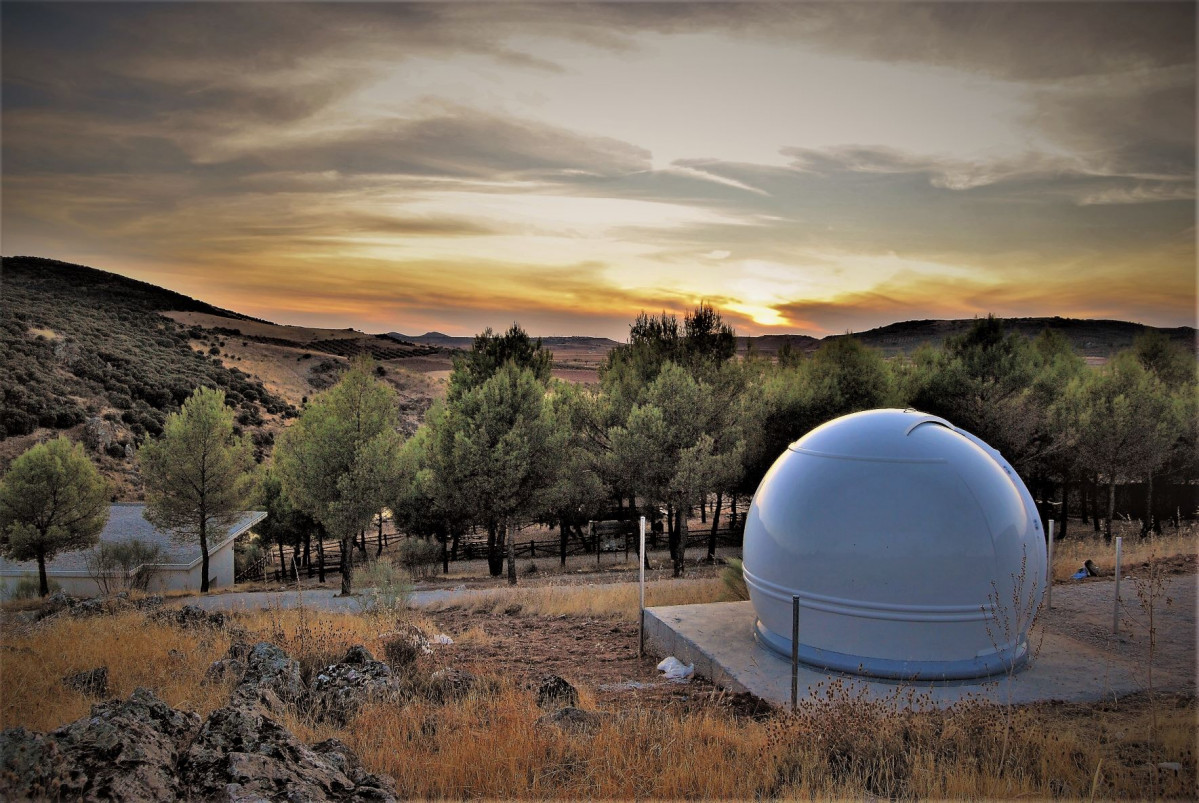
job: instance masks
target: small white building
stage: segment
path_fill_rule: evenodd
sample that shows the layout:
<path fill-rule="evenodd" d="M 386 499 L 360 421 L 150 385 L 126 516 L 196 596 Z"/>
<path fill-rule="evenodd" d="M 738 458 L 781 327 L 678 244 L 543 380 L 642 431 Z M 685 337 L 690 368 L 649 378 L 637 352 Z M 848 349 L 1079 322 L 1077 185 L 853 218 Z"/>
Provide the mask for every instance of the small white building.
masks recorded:
<path fill-rule="evenodd" d="M 197 540 L 180 541 L 174 539 L 169 531 L 160 530 L 144 518 L 145 504 L 119 503 L 111 506 L 109 519 L 100 537 L 102 542 L 120 542 L 134 540 L 159 547 L 162 552 L 162 562 L 150 566 L 151 576 L 147 590 L 152 593 L 176 591 L 200 591 L 202 554 Z M 61 553 L 47 563 L 47 579 L 69 594 L 82 597 L 94 596 L 101 593 L 97 579 L 89 572 L 88 564 L 95 550 L 78 550 Z M 214 589 L 232 586 L 234 582 L 234 540 L 266 517 L 263 511 L 247 511 L 239 516 L 225 536 L 210 540 L 209 587 Z M 22 577 L 38 578 L 37 561 L 12 562 L 0 557 L 0 599 L 9 599 Z"/>

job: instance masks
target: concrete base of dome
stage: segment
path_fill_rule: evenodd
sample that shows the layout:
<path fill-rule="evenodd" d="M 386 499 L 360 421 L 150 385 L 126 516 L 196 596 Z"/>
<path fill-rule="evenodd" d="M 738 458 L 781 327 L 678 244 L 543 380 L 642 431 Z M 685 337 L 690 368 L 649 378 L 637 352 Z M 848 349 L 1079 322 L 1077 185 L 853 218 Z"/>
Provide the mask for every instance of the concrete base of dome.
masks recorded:
<path fill-rule="evenodd" d="M 1115 659 L 1065 635 L 1040 628 L 1029 639 L 1039 649 L 1023 671 L 972 680 L 885 680 L 823 670 L 802 663 L 798 670 L 799 699 L 823 697 L 833 684 L 850 693 L 862 692 L 875 699 L 893 699 L 905 705 L 945 706 L 966 698 L 1016 704 L 1048 700 L 1083 701 L 1105 699 L 1143 690 L 1143 680 L 1136 662 Z M 761 644 L 755 636 L 756 615 L 750 602 L 739 602 L 647 608 L 645 618 L 647 651 L 659 658 L 672 655 L 695 667 L 696 673 L 733 692 L 747 692 L 784 707 L 790 703 L 791 661 Z"/>
<path fill-rule="evenodd" d="M 833 671 L 879 679 L 922 681 L 974 679 L 984 681 L 991 676 L 1021 671 L 1028 663 L 1027 641 L 1022 642 L 1013 649 L 1006 649 L 969 660 L 943 661 L 900 661 L 873 657 L 849 655 L 803 644 L 801 639 L 798 658 L 801 663 L 818 670 Z M 755 635 L 758 641 L 789 662 L 792 650 L 791 640 L 774 633 L 757 620 L 755 626 Z"/>

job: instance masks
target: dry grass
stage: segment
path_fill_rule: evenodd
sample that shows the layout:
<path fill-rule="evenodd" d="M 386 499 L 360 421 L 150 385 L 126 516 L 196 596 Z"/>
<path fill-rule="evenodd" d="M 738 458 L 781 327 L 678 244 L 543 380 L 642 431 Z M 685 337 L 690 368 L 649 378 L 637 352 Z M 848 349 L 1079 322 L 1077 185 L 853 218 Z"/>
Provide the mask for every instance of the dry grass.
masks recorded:
<path fill-rule="evenodd" d="M 1193 555 L 1199 552 L 1199 533 L 1194 522 L 1188 522 L 1178 529 L 1168 524 L 1163 526 L 1163 534 L 1142 536 L 1140 521 L 1113 521 L 1113 542 L 1108 545 L 1102 533 L 1096 533 L 1080 522 L 1071 521 L 1070 536 L 1055 543 L 1053 573 L 1054 581 L 1066 581 L 1082 567 L 1085 560 L 1091 559 L 1103 574 L 1113 574 L 1115 565 L 1115 537 L 1122 536 L 1122 562 L 1125 567 L 1153 559 L 1163 559 L 1181 555 Z"/>
<path fill-rule="evenodd" d="M 465 700 L 439 705 L 418 695 L 408 702 L 366 706 L 345 728 L 314 724 L 293 712 L 283 716 L 286 725 L 308 742 L 336 736 L 355 748 L 369 770 L 393 776 L 400 796 L 422 798 L 753 798 L 852 797 L 955 798 L 1142 797 L 1155 786 L 1161 797 L 1193 798 L 1196 787 L 1195 699 L 1163 697 L 1153 707 L 1143 698 L 1102 705 L 1048 704 L 1016 708 L 1009 719 L 988 703 L 967 702 L 945 710 L 905 710 L 914 695 L 901 689 L 891 701 L 867 701 L 834 684 L 823 698 L 807 702 L 796 715 L 778 713 L 757 721 L 702 702 L 649 708 L 632 702 L 606 710 L 593 732 L 569 732 L 534 724 L 540 714 L 531 693 L 505 678 L 490 678 Z M 61 676 L 100 665 L 109 666 L 113 696 L 126 697 L 136 686 L 148 686 L 172 705 L 203 714 L 226 702 L 229 688 L 201 684 L 205 668 L 228 647 L 228 633 L 192 631 L 146 622 L 139 613 L 111 617 L 48 620 L 23 633 L 5 632 L 0 650 L 4 680 L 3 725 L 48 730 L 86 714 L 91 701 L 60 686 Z M 412 623 L 435 632 L 434 623 L 402 612 L 369 617 L 278 610 L 237 616 L 237 624 L 286 648 L 308 672 L 361 642 L 381 656 L 388 632 Z M 530 609 L 604 611 L 622 617 L 637 605 L 619 594 L 588 602 L 586 588 L 529 590 L 523 597 Z M 712 580 L 705 592 L 686 592 L 673 583 L 657 583 L 657 601 L 719 594 L 720 580 Z M 592 690 L 581 688 L 582 707 L 596 709 Z M 1183 771 L 1155 770 L 1161 762 L 1179 762 Z M 416 668 L 427 673 L 438 661 L 436 654 Z M 464 633 L 460 642 L 487 635 Z"/>
<path fill-rule="evenodd" d="M 429 611 L 452 609 L 481 613 L 502 613 L 544 616 L 580 616 L 636 621 L 638 613 L 638 587 L 635 582 L 605 586 L 566 585 L 496 590 L 477 594 L 465 601 L 460 599 L 427 605 Z M 646 584 L 646 606 L 662 606 L 705 603 L 721 601 L 725 588 L 719 577 L 700 580 L 664 580 Z"/>
<path fill-rule="evenodd" d="M 225 653 L 230 643 L 227 634 L 219 631 L 191 632 L 146 620 L 141 613 L 132 612 L 119 615 L 79 619 L 61 618 L 21 635 L 6 632 L 0 649 L 0 728 L 22 725 L 33 730 L 48 730 L 87 715 L 94 700 L 63 686 L 61 679 L 75 673 L 107 665 L 110 696 L 126 698 L 138 687 L 150 688 L 172 706 L 204 714 L 227 703 L 229 689 L 202 684 L 206 668 Z"/>

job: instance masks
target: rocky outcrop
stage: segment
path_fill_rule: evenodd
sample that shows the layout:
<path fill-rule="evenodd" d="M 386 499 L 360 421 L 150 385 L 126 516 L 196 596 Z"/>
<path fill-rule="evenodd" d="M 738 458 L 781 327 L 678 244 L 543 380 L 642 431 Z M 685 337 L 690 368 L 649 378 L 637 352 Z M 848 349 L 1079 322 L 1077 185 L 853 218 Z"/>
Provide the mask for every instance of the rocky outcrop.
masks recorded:
<path fill-rule="evenodd" d="M 159 800 L 180 798 L 185 791 L 175 767 L 201 722 L 197 715 L 173 710 L 146 689 L 137 689 L 128 700 L 103 702 L 92 707 L 91 715 L 44 736 L 19 729 L 0 734 L 0 798 L 17 799 L 48 797 L 87 800 Z"/>
<path fill-rule="evenodd" d="M 392 782 L 366 772 L 351 749 L 335 739 L 307 747 L 260 706 L 237 702 L 213 712 L 203 723 L 197 715 L 172 709 L 146 689 L 139 689 L 127 700 L 93 705 L 91 715 L 48 734 L 31 733 L 20 728 L 0 733 L 0 799 L 157 800 L 183 799 L 245 801 L 277 800 L 388 801 L 395 799 Z M 272 693 L 286 686 L 263 684 Z M 284 669 L 276 678 L 290 674 Z"/>
<path fill-rule="evenodd" d="M 234 704 L 241 702 L 265 704 L 269 710 L 277 710 L 280 704 L 296 703 L 304 696 L 305 690 L 298 662 L 291 658 L 280 648 L 268 642 L 258 642 L 245 655 L 246 669 L 233 695 Z"/>
<path fill-rule="evenodd" d="M 133 610 L 156 611 L 163 605 L 163 597 L 159 595 L 151 595 L 134 600 L 127 591 L 106 597 L 76 598 L 60 590 L 48 596 L 38 610 L 36 618 L 40 620 L 59 615 L 81 618 L 94 616 L 111 615 Z"/>
<path fill-rule="evenodd" d="M 379 661 L 364 647 L 360 645 L 350 648 L 341 662 L 326 667 L 313 680 L 302 707 L 318 721 L 329 721 L 339 725 L 345 725 L 365 703 L 396 699 L 400 693 L 400 683 L 388 664 Z"/>
<path fill-rule="evenodd" d="M 188 793 L 196 799 L 242 801 L 273 800 L 385 801 L 394 799 L 394 788 L 390 781 L 365 772 L 350 749 L 336 740 L 328 740 L 313 747 L 306 746 L 280 724 L 259 708 L 233 706 L 213 711 L 188 750 L 182 765 L 182 774 L 186 780 Z"/>

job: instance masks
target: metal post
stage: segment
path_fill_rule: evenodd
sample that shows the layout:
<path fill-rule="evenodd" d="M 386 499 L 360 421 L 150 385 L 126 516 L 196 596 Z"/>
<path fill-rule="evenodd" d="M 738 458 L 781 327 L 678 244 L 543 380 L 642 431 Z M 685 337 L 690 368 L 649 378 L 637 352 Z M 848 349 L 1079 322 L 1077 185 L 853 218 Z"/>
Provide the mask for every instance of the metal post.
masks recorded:
<path fill-rule="evenodd" d="M 793 616 L 792 629 L 791 672 L 791 705 L 793 713 L 797 709 L 798 689 L 798 664 L 799 642 L 799 616 L 800 598 L 797 594 L 792 596 L 792 612 Z"/>
<path fill-rule="evenodd" d="M 1116 537 L 1116 544 L 1115 571 L 1115 593 L 1113 607 L 1113 623 L 1112 634 L 1118 634 L 1119 626 L 1120 591 L 1121 569 L 1122 545 L 1122 537 Z"/>
<path fill-rule="evenodd" d="M 645 650 L 644 617 L 645 603 L 645 578 L 646 520 L 643 515 L 640 519 L 639 584 L 639 657 L 644 656 Z"/>
<path fill-rule="evenodd" d="M 1054 540 L 1054 534 L 1055 524 L 1054 520 L 1048 520 L 1048 566 L 1046 584 L 1046 603 L 1047 609 L 1052 609 L 1053 566 Z"/>

